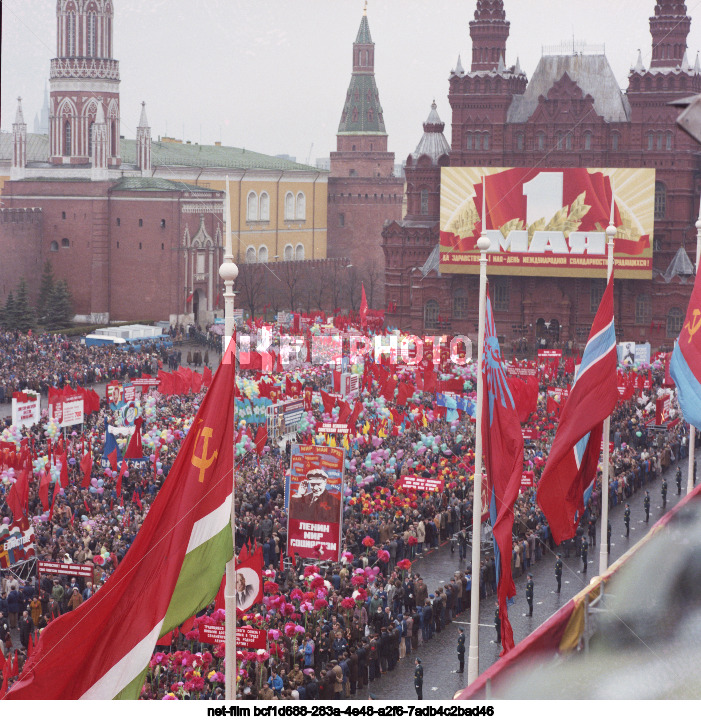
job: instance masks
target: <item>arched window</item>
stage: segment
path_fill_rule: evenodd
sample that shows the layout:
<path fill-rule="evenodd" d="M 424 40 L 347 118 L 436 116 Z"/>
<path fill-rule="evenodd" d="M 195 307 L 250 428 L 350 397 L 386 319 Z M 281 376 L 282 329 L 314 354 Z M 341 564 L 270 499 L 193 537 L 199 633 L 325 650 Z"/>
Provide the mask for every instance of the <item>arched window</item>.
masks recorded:
<path fill-rule="evenodd" d="M 591 150 L 591 142 L 592 136 L 590 132 L 585 132 L 584 135 L 584 149 L 588 151 Z"/>
<path fill-rule="evenodd" d="M 613 133 L 611 137 L 611 142 L 612 150 L 614 151 L 618 151 L 619 149 L 619 145 L 620 137 L 619 133 Z"/>
<path fill-rule="evenodd" d="M 489 148 L 490 140 L 490 136 L 488 132 L 487 132 L 483 134 L 483 148 L 485 151 L 490 149 Z"/>
<path fill-rule="evenodd" d="M 429 211 L 429 197 L 427 188 L 420 191 L 420 211 L 421 215 L 427 215 Z"/>
<path fill-rule="evenodd" d="M 472 134 L 473 133 L 469 132 L 466 134 L 465 145 L 465 149 L 468 150 L 472 150 Z"/>
<path fill-rule="evenodd" d="M 262 192 L 260 196 L 259 208 L 259 212 L 260 220 L 265 221 L 270 221 L 270 205 L 269 196 L 267 192 Z"/>
<path fill-rule="evenodd" d="M 57 241 L 52 241 L 50 245 L 50 250 L 53 252 L 57 252 L 59 249 L 59 245 Z"/>
<path fill-rule="evenodd" d="M 558 131 L 556 134 L 556 149 L 558 150 L 562 150 L 563 148 L 563 137 L 562 132 Z"/>
<path fill-rule="evenodd" d="M 545 135 L 543 132 L 539 132 L 536 136 L 536 144 L 537 150 L 542 151 L 544 150 L 545 140 Z"/>
<path fill-rule="evenodd" d="M 290 220 L 294 219 L 294 196 L 291 192 L 287 192 L 285 196 L 285 210 L 284 214 L 285 220 Z"/>
<path fill-rule="evenodd" d="M 61 245 L 62 247 L 66 248 L 70 247 L 70 240 L 67 238 L 62 238 Z"/>
<path fill-rule="evenodd" d="M 654 208 L 654 220 L 664 219 L 666 212 L 666 186 L 661 182 L 656 182 L 655 185 Z"/>
<path fill-rule="evenodd" d="M 672 141 L 673 135 L 671 131 L 668 131 L 666 135 L 666 150 L 671 152 L 672 148 Z"/>
<path fill-rule="evenodd" d="M 524 147 L 524 137 L 523 133 L 518 133 L 516 137 L 517 150 L 522 151 L 523 151 Z"/>
<path fill-rule="evenodd" d="M 667 319 L 666 334 L 668 338 L 673 338 L 678 336 L 681 331 L 684 319 L 683 311 L 680 308 L 674 307 L 669 310 Z"/>
<path fill-rule="evenodd" d="M 268 251 L 267 246 L 261 245 L 258 250 L 258 261 L 261 263 L 268 263 Z"/>
<path fill-rule="evenodd" d="M 440 308 L 439 303 L 433 299 L 426 302 L 424 309 L 424 327 L 427 329 L 434 329 L 438 327 L 438 319 Z"/>
<path fill-rule="evenodd" d="M 283 254 L 284 261 L 292 261 L 293 259 L 293 247 L 291 244 L 287 244 L 284 249 L 284 256 Z"/>
<path fill-rule="evenodd" d="M 117 152 L 117 143 L 118 139 L 117 134 L 116 122 L 113 120 L 111 123 L 111 156 L 116 158 Z"/>
<path fill-rule="evenodd" d="M 90 12 L 87 18 L 87 57 L 96 57 L 96 23 L 97 25 L 96 13 Z"/>
<path fill-rule="evenodd" d="M 650 295 L 642 294 L 636 297 L 635 314 L 635 323 L 639 325 L 649 325 L 651 318 L 651 312 Z"/>
<path fill-rule="evenodd" d="M 296 200 L 296 211 L 295 216 L 297 220 L 306 220 L 306 201 L 304 193 L 298 192 Z"/>
<path fill-rule="evenodd" d="M 568 151 L 572 149 L 572 134 L 573 133 L 569 132 L 565 135 L 565 147 Z"/>
<path fill-rule="evenodd" d="M 247 221 L 254 221 L 258 220 L 258 199 L 257 195 L 254 191 L 250 191 L 247 197 Z"/>
<path fill-rule="evenodd" d="M 305 256 L 305 251 L 304 247 L 301 243 L 296 245 L 295 252 L 295 259 L 296 261 L 300 261 L 304 260 Z"/>
<path fill-rule="evenodd" d="M 70 121 L 66 121 L 64 129 L 64 155 L 69 157 L 72 153 L 72 140 L 71 125 Z"/>
<path fill-rule="evenodd" d="M 255 263 L 256 261 L 256 251 L 254 247 L 250 246 L 247 248 L 246 255 L 246 263 Z"/>
<path fill-rule="evenodd" d="M 654 135 L 651 131 L 647 135 L 647 149 L 649 150 L 653 150 L 654 144 Z"/>
<path fill-rule="evenodd" d="M 453 319 L 463 319 L 467 317 L 468 306 L 467 291 L 461 287 L 455 290 L 453 297 Z"/>
<path fill-rule="evenodd" d="M 66 31 L 67 35 L 66 52 L 68 56 L 75 56 L 76 20 L 76 16 L 75 12 L 71 12 L 67 15 L 66 22 Z"/>
<path fill-rule="evenodd" d="M 474 136 L 474 150 L 477 150 L 475 151 L 481 150 L 481 137 L 482 137 L 480 133 L 475 133 Z"/>

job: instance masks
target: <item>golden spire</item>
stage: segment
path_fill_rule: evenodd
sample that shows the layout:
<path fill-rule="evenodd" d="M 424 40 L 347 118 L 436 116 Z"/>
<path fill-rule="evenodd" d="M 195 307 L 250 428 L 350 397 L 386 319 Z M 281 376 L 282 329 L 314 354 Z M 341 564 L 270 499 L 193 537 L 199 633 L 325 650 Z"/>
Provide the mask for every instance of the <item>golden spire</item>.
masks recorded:
<path fill-rule="evenodd" d="M 367 16 L 367 0 L 365 0 L 364 7 L 364 16 Z"/>

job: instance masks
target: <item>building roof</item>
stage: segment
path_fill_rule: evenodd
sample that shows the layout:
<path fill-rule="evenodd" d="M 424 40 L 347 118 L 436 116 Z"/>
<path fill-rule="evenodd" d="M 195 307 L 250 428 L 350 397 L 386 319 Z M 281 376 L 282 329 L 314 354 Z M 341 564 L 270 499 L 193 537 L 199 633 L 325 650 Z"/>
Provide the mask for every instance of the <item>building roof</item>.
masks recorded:
<path fill-rule="evenodd" d="M 666 282 L 668 283 L 674 278 L 678 276 L 682 278 L 686 276 L 694 275 L 694 267 L 684 247 L 681 245 L 666 271 L 662 274 Z"/>
<path fill-rule="evenodd" d="M 375 134 L 386 135 L 386 131 L 383 118 L 383 112 L 379 99 L 379 94 L 373 74 L 359 73 L 353 73 L 351 79 L 338 130 L 338 134 Z"/>
<path fill-rule="evenodd" d="M 596 112 L 607 122 L 627 122 L 630 118 L 630 106 L 627 99 L 621 90 L 606 56 L 602 54 L 582 54 L 568 55 L 546 55 L 542 57 L 523 95 L 514 96 L 507 115 L 507 123 L 523 123 L 528 121 L 538 107 L 539 97 L 544 96 L 565 73 L 578 85 L 585 95 L 592 95 Z"/>
<path fill-rule="evenodd" d="M 373 42 L 370 33 L 368 20 L 366 15 L 363 15 L 355 42 L 355 44 L 373 44 Z"/>
<path fill-rule="evenodd" d="M 236 169 L 319 171 L 314 167 L 259 153 L 245 149 L 228 146 L 202 145 L 152 141 L 151 152 L 152 166 L 231 168 Z M 49 153 L 49 136 L 27 133 L 27 164 L 46 163 L 47 168 L 53 167 L 48 163 Z M 136 164 L 136 141 L 132 139 L 120 139 L 120 153 L 123 164 Z M 0 133 L 0 161 L 12 161 L 12 133 Z"/>
<path fill-rule="evenodd" d="M 173 181 L 163 178 L 153 176 L 147 177 L 134 176 L 134 177 L 125 176 L 119 179 L 112 188 L 112 190 L 121 191 L 187 191 L 210 194 L 217 191 L 206 189 L 201 187 L 178 181 Z"/>
<path fill-rule="evenodd" d="M 423 277 L 427 276 L 430 272 L 435 270 L 439 278 L 441 274 L 439 270 L 440 254 L 440 248 L 439 244 L 436 244 L 423 265 L 419 269 L 422 273 Z"/>
<path fill-rule="evenodd" d="M 424 155 L 429 156 L 434 163 L 437 163 L 439 158 L 444 155 L 449 155 L 451 151 L 450 145 L 446 139 L 443 132 L 445 125 L 441 120 L 437 112 L 437 107 L 435 101 L 431 104 L 431 110 L 427 119 L 423 125 L 424 133 L 420 141 L 411 157 L 415 160 Z"/>

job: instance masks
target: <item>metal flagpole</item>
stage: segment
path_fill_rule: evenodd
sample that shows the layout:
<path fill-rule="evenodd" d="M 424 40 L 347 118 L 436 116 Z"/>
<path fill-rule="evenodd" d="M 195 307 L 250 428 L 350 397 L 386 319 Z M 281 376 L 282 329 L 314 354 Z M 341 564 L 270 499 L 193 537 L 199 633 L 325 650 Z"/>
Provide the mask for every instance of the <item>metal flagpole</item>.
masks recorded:
<path fill-rule="evenodd" d="M 609 465 L 610 415 L 604 420 L 602 437 L 603 447 L 602 480 L 602 500 L 601 529 L 599 559 L 599 575 L 603 575 L 608 567 L 608 539 L 607 534 L 608 530 L 609 476 Z M 614 224 L 614 218 L 615 196 L 613 184 L 613 180 L 611 179 L 612 198 L 611 202 L 610 221 L 606 231 L 606 235 L 608 239 L 607 248 L 607 282 L 611 279 L 614 269 L 614 240 L 617 230 Z"/>
<path fill-rule="evenodd" d="M 231 527 L 234 552 L 232 559 L 226 566 L 225 599 L 225 698 L 233 701 L 236 697 L 236 626 L 235 569 L 236 565 L 235 550 L 235 534 L 236 530 L 235 509 L 235 498 L 236 476 L 235 471 L 236 457 L 234 448 L 234 465 L 232 471 Z M 232 365 L 232 373 L 236 371 L 234 353 L 227 360 L 226 351 L 234 333 L 234 298 L 233 286 L 238 274 L 238 269 L 233 260 L 229 184 L 229 179 L 226 175 L 226 189 L 224 203 L 224 255 L 223 262 L 219 269 L 219 275 L 224 280 L 225 326 L 223 341 L 222 363 L 229 361 Z M 229 402 L 234 403 L 234 427 L 235 425 L 235 399 L 231 398 Z"/>
<path fill-rule="evenodd" d="M 479 611 L 480 599 L 479 595 L 482 500 L 482 438 L 481 423 L 483 404 L 483 393 L 482 372 L 486 303 L 487 261 L 486 252 L 490 246 L 490 242 L 485 233 L 487 220 L 486 211 L 486 183 L 483 175 L 482 182 L 483 197 L 482 208 L 482 233 L 476 244 L 480 252 L 479 309 L 478 327 L 477 394 L 475 448 L 475 465 L 473 503 L 472 546 L 471 600 L 470 639 L 468 662 L 468 684 L 474 682 L 479 674 Z"/>
<path fill-rule="evenodd" d="M 692 492 L 694 485 L 694 476 L 695 444 L 696 428 L 690 424 L 689 429 L 689 442 L 688 446 L 689 454 L 688 474 L 687 483 L 687 495 Z M 695 268 L 697 275 L 699 271 L 699 265 L 701 258 L 701 206 L 699 212 L 699 217 L 695 224 L 697 232 L 696 241 L 697 239 L 696 250 L 696 263 Z"/>

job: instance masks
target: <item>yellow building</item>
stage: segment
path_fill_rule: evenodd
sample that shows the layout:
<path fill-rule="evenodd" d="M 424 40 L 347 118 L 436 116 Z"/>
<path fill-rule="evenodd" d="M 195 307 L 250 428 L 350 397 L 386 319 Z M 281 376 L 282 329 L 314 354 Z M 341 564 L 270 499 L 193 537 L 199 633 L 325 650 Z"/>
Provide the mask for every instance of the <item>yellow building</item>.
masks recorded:
<path fill-rule="evenodd" d="M 230 182 L 232 243 L 237 263 L 252 262 L 276 262 L 290 260 L 318 260 L 327 258 L 327 172 L 303 164 L 234 147 L 185 143 L 169 138 L 151 141 L 151 168 L 145 173 L 137 165 L 137 144 L 135 140 L 120 139 L 121 166 L 118 174 L 123 176 L 146 175 L 217 190 L 224 190 L 227 175 Z M 27 163 L 46 161 L 49 154 L 49 137 L 28 133 L 27 138 Z M 0 135 L 0 189 L 10 177 L 12 158 L 12 134 Z M 32 171 L 24 171 L 29 178 Z"/>

